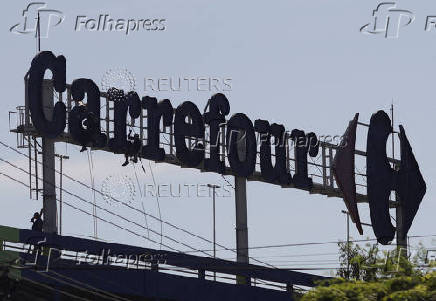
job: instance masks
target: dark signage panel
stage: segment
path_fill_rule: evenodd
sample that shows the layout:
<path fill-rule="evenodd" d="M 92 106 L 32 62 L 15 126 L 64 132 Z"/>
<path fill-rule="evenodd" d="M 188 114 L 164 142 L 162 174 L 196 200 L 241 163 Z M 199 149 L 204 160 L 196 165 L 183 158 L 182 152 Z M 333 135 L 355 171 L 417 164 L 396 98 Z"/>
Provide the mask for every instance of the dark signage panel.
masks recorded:
<path fill-rule="evenodd" d="M 69 130 L 73 139 L 85 149 L 88 146 L 99 148 L 107 147 L 115 154 L 138 155 L 143 158 L 156 161 L 163 161 L 165 157 L 165 149 L 160 147 L 160 137 L 159 126 L 162 120 L 164 126 L 174 125 L 174 136 L 177 159 L 185 166 L 196 168 L 200 166 L 208 171 L 224 174 L 226 164 L 218 151 L 224 142 L 232 174 L 246 178 L 254 174 L 257 158 L 257 146 L 256 133 L 260 134 L 260 159 L 261 177 L 265 182 L 305 189 L 310 188 L 314 185 L 308 173 L 308 156 L 317 157 L 320 144 L 316 135 L 295 129 L 288 133 L 282 125 L 259 119 L 253 123 L 244 113 L 236 113 L 226 122 L 226 117 L 230 112 L 230 104 L 225 95 L 218 93 L 210 98 L 207 111 L 203 115 L 194 103 L 187 101 L 179 105 L 175 111 L 169 99 L 158 101 L 153 97 L 145 96 L 141 99 L 135 91 L 128 92 L 114 88 L 107 90 L 108 99 L 114 103 L 114 128 L 113 137 L 109 137 L 100 131 L 100 92 L 98 86 L 90 79 L 81 78 L 73 81 L 71 88 L 72 97 L 76 104 L 69 113 Z M 426 190 L 426 185 L 402 126 L 400 128 L 401 164 L 396 170 L 392 169 L 386 154 L 386 145 L 388 137 L 392 132 L 391 121 L 385 112 L 379 111 L 371 117 L 367 139 L 367 191 L 373 229 L 378 241 L 383 244 L 387 244 L 394 239 L 395 229 L 390 220 L 389 209 L 389 197 L 393 189 L 397 193 L 403 210 L 404 230 L 402 235 L 406 236 Z M 45 71 L 50 70 L 53 75 L 54 89 L 61 94 L 66 88 L 66 59 L 62 56 L 55 57 L 51 51 L 42 51 L 32 61 L 29 73 L 29 107 L 33 125 L 40 135 L 54 139 L 65 131 L 67 108 L 61 100 L 56 103 L 50 121 L 45 116 L 43 110 L 42 87 Z M 356 201 L 356 189 L 354 169 L 354 160 L 357 118 L 357 114 L 344 135 L 349 141 L 337 151 L 332 169 L 351 216 L 361 232 L 360 222 Z M 147 111 L 147 143 L 143 146 L 143 141 L 137 137 L 128 137 L 126 123 L 128 113 L 132 120 L 139 118 L 143 109 Z M 286 142 L 288 138 L 292 139 L 295 149 L 295 172 L 291 175 L 286 160 Z M 210 155 L 206 159 L 204 141 L 206 124 L 209 128 L 210 142 Z M 226 125 L 225 141 L 220 141 L 219 136 L 220 126 Z M 196 142 L 192 145 L 187 145 L 186 140 L 187 136 Z M 87 104 L 78 105 L 85 97 L 86 93 Z M 271 147 L 274 147 L 275 164 L 272 158 Z M 271 137 L 275 142 L 271 145 Z"/>

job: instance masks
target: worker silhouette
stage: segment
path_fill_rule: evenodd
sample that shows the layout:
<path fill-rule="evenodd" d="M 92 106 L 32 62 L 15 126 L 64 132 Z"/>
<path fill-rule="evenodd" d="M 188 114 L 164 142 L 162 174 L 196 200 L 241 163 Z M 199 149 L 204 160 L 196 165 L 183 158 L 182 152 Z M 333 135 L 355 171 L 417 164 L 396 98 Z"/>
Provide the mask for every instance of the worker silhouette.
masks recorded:
<path fill-rule="evenodd" d="M 128 138 L 125 155 L 125 162 L 121 165 L 126 167 L 129 163 L 129 159 L 130 157 L 132 162 L 137 163 L 138 161 L 138 154 L 140 150 L 141 146 L 141 141 L 138 134 L 134 134 L 134 136 L 131 135 L 132 131 L 130 129 L 129 133 Z"/>
<path fill-rule="evenodd" d="M 30 221 L 32 224 L 31 230 L 39 232 L 43 232 L 43 221 L 41 217 L 43 213 L 43 208 L 39 213 L 37 212 L 36 211 Z M 32 245 L 34 246 L 33 249 L 32 254 L 34 254 L 38 251 L 41 251 L 41 246 L 40 246 L 33 242 L 34 241 L 36 237 L 31 237 L 29 240 L 29 246 L 28 253 L 30 253 L 32 249 Z"/>
<path fill-rule="evenodd" d="M 31 229 L 34 231 L 42 232 L 43 228 L 43 221 L 41 217 L 43 213 L 43 209 L 40 209 L 42 210 L 38 213 L 39 212 L 35 212 L 31 220 L 31 221 L 33 224 Z"/>

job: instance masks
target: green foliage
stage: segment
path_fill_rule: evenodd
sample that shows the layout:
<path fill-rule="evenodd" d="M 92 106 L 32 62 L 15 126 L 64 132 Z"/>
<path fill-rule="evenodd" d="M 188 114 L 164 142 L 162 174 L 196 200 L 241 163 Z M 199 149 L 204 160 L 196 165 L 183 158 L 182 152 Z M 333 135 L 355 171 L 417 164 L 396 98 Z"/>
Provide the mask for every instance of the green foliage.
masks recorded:
<path fill-rule="evenodd" d="M 323 284 L 310 291 L 303 296 L 301 300 L 304 301 L 369 301 L 436 301 L 436 271 L 423 276 L 404 276 L 381 279 L 369 282 L 352 280 L 348 281 L 332 281 L 330 285 Z"/>
<path fill-rule="evenodd" d="M 339 242 L 339 252 L 340 268 L 337 273 L 338 277 L 354 280 L 373 281 L 382 278 L 387 278 L 395 276 L 420 276 L 422 272 L 415 268 L 416 265 L 421 264 L 425 262 L 425 250 L 421 244 L 415 256 L 410 260 L 406 256 L 406 250 L 402 249 L 396 249 L 390 252 L 380 251 L 377 245 L 366 244 L 364 247 L 351 243 Z"/>
<path fill-rule="evenodd" d="M 392 252 L 381 252 L 376 245 L 367 245 L 364 247 L 352 244 L 340 243 L 339 246 L 340 251 L 339 256 L 341 267 L 337 273 L 338 278 L 331 279 L 327 281 L 320 282 L 317 287 L 303 295 L 301 299 L 303 301 L 403 301 L 436 301 L 436 273 L 429 270 L 418 269 L 417 266 L 422 265 L 425 261 L 425 249 L 421 244 L 413 258 L 407 258 L 404 250 L 396 250 Z"/>

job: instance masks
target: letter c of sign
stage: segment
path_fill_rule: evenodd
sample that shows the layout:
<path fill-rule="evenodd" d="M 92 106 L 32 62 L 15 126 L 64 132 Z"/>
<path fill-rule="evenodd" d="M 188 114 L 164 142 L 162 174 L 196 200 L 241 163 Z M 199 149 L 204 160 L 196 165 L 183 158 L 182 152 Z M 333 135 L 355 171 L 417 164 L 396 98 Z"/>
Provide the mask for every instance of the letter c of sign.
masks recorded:
<path fill-rule="evenodd" d="M 42 94 L 43 90 L 43 83 L 45 71 L 48 69 L 52 72 L 53 76 L 54 88 L 57 92 L 64 92 L 66 88 L 66 61 L 64 56 L 55 57 L 51 51 L 42 51 L 32 61 L 29 73 L 28 89 L 29 101 L 29 105 L 32 122 L 37 131 L 38 131 L 44 136 L 50 138 L 55 138 L 64 131 L 66 124 L 66 107 L 64 103 L 60 101 L 57 101 L 53 109 L 51 121 L 47 120 L 45 116 L 43 98 Z"/>

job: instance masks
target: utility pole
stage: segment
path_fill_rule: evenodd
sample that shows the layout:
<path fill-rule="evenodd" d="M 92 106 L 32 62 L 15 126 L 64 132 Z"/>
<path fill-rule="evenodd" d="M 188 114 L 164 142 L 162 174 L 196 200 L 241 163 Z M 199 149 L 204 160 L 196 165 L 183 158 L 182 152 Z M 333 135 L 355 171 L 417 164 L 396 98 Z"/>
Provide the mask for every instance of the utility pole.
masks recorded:
<path fill-rule="evenodd" d="M 344 214 L 346 214 L 347 220 L 347 279 L 351 278 L 350 277 L 350 231 L 350 215 L 348 211 L 344 210 L 340 211 Z"/>
<path fill-rule="evenodd" d="M 38 9 L 37 16 L 37 53 L 41 52 L 40 51 L 40 14 Z"/>
<path fill-rule="evenodd" d="M 397 193 L 395 191 L 396 217 L 396 232 L 397 250 L 403 255 L 407 256 L 408 243 L 406 235 L 404 233 L 403 208 L 401 205 L 401 201 Z M 394 149 L 395 145 L 394 134 L 395 136 L 394 121 L 394 107 L 392 102 L 390 110 L 391 114 L 392 139 L 392 158 L 395 159 L 395 153 Z M 399 166 L 395 163 L 393 163 L 394 170 L 398 170 Z"/>
<path fill-rule="evenodd" d="M 43 217 L 44 215 L 43 231 L 49 233 L 57 233 L 57 225 L 56 221 L 57 211 L 55 182 L 55 157 L 54 150 L 55 140 L 47 137 L 42 137 L 42 151 L 43 173 Z M 50 120 L 52 116 L 53 106 L 54 108 L 53 90 L 52 83 L 48 80 L 43 80 L 43 87 L 42 95 L 43 99 L 43 108 L 46 118 Z"/>
<path fill-rule="evenodd" d="M 213 196 L 213 257 L 216 258 L 216 210 L 215 193 L 215 189 L 220 187 L 219 185 L 211 184 L 206 185 L 210 188 L 212 188 Z M 216 281 L 216 273 L 214 270 L 214 281 Z"/>
<path fill-rule="evenodd" d="M 249 264 L 248 234 L 247 219 L 247 203 L 246 184 L 247 180 L 245 177 L 235 176 L 235 194 L 236 228 L 236 240 L 237 258 L 237 262 L 245 263 Z M 246 158 L 246 140 L 244 132 L 240 131 L 238 134 L 237 142 L 238 146 L 238 156 L 241 161 L 244 161 Z M 238 276 L 236 278 L 237 284 L 250 284 L 250 278 Z"/>
<path fill-rule="evenodd" d="M 62 235 L 62 196 L 63 188 L 62 184 L 63 176 L 63 159 L 69 159 L 69 156 L 56 154 L 54 156 L 59 158 L 60 168 L 59 190 L 59 235 Z"/>

